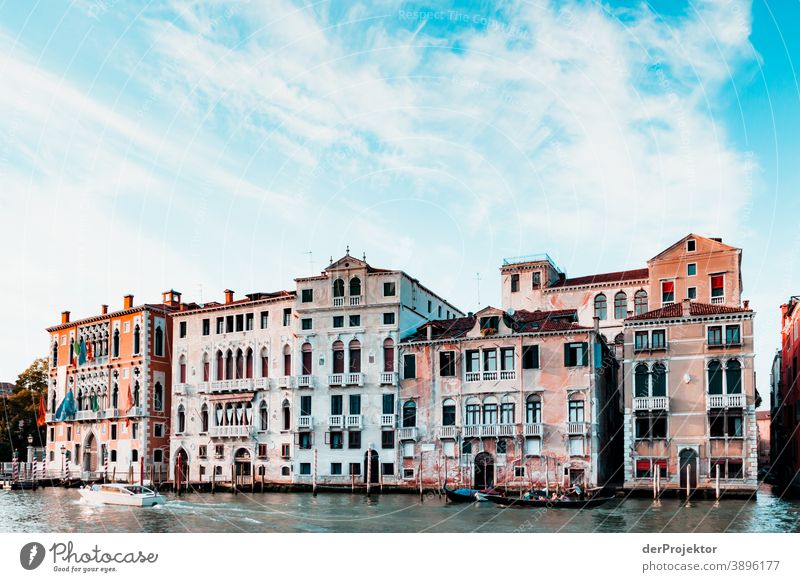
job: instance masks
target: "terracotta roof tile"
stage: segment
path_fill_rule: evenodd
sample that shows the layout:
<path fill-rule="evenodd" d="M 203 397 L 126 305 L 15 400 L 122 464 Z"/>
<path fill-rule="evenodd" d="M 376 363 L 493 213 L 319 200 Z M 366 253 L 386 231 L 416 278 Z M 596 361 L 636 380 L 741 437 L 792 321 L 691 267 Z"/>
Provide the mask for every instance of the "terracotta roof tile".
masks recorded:
<path fill-rule="evenodd" d="M 552 285 L 551 288 L 608 283 L 614 283 L 626 281 L 645 279 L 649 278 L 649 271 L 646 267 L 642 269 L 637 269 L 606 273 L 592 275 L 573 278 L 568 278 L 562 281 L 559 281 Z"/>
<path fill-rule="evenodd" d="M 737 307 L 733 307 L 722 305 L 714 305 L 695 302 L 690 302 L 690 316 L 718 315 L 720 314 L 753 312 L 750 308 Z M 683 307 L 682 303 L 676 303 L 635 316 L 627 318 L 625 321 L 647 320 L 660 319 L 678 318 L 683 316 Z"/>

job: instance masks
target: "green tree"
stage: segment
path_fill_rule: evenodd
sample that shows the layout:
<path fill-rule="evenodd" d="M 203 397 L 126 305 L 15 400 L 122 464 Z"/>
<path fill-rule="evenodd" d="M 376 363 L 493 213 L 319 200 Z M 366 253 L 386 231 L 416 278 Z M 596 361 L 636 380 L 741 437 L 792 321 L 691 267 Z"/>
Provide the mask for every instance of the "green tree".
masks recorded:
<path fill-rule="evenodd" d="M 12 393 L 9 397 L 0 401 L 0 460 L 11 460 L 14 451 L 18 451 L 21 459 L 25 459 L 28 444 L 27 440 L 29 435 L 33 436 L 33 446 L 40 447 L 45 446 L 45 427 L 37 427 L 37 418 L 40 397 L 46 398 L 48 383 L 48 363 L 44 357 L 33 361 L 31 365 L 19 375 Z"/>

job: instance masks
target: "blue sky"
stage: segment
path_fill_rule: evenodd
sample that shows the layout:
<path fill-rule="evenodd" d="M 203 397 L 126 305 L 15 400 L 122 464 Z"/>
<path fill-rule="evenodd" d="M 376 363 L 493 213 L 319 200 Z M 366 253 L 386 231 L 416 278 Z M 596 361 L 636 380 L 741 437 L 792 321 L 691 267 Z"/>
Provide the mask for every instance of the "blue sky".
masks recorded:
<path fill-rule="evenodd" d="M 11 380 L 33 357 L 46 351 L 45 328 L 67 308 L 77 317 L 96 313 L 103 302 L 118 307 L 125 292 L 153 301 L 169 286 L 183 291 L 186 300 L 217 300 L 226 286 L 240 293 L 293 287 L 292 278 L 320 270 L 347 247 L 376 265 L 404 269 L 466 310 L 477 308 L 478 271 L 482 304 L 499 302 L 498 268 L 503 257 L 547 251 L 571 276 L 637 267 L 689 231 L 719 237 L 744 249 L 744 293 L 757 311 L 759 389 L 767 394 L 769 364 L 778 340 L 778 305 L 800 290 L 797 184 L 800 180 L 800 95 L 795 67 L 800 58 L 800 5 L 797 1 L 637 2 L 317 2 L 121 2 L 114 0 L 77 0 L 59 3 L 0 2 L 0 226 L 2 293 L 0 378 Z"/>

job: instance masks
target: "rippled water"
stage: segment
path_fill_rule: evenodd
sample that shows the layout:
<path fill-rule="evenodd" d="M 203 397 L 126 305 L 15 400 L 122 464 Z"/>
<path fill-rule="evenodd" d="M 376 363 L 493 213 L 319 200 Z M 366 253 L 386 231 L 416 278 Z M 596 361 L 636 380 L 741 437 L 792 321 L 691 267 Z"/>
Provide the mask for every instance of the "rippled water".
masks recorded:
<path fill-rule="evenodd" d="M 780 499 L 772 495 L 769 486 L 763 486 L 755 500 L 725 500 L 717 507 L 710 501 L 697 501 L 687 508 L 677 499 L 662 500 L 660 507 L 654 507 L 649 499 L 616 499 L 600 507 L 587 510 L 502 508 L 490 503 L 450 505 L 437 495 L 428 495 L 421 504 L 418 496 L 397 494 L 367 497 L 360 495 L 326 493 L 313 497 L 308 493 L 193 494 L 170 498 L 168 505 L 152 508 L 131 508 L 90 505 L 81 500 L 76 490 L 49 488 L 36 491 L 0 491 L 0 531 L 9 532 L 424 532 L 513 532 L 517 531 L 536 532 L 800 532 L 800 501 Z"/>

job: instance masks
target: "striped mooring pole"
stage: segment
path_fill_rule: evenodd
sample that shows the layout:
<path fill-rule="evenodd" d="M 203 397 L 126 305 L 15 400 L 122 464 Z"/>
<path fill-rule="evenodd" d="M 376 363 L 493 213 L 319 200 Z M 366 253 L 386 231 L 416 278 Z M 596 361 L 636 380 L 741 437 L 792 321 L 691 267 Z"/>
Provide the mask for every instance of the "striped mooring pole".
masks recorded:
<path fill-rule="evenodd" d="M 104 482 L 108 481 L 108 473 L 109 457 L 107 449 L 105 450 L 104 451 Z"/>
<path fill-rule="evenodd" d="M 19 462 L 18 458 L 14 457 L 12 464 L 12 483 L 18 481 L 19 477 Z"/>

